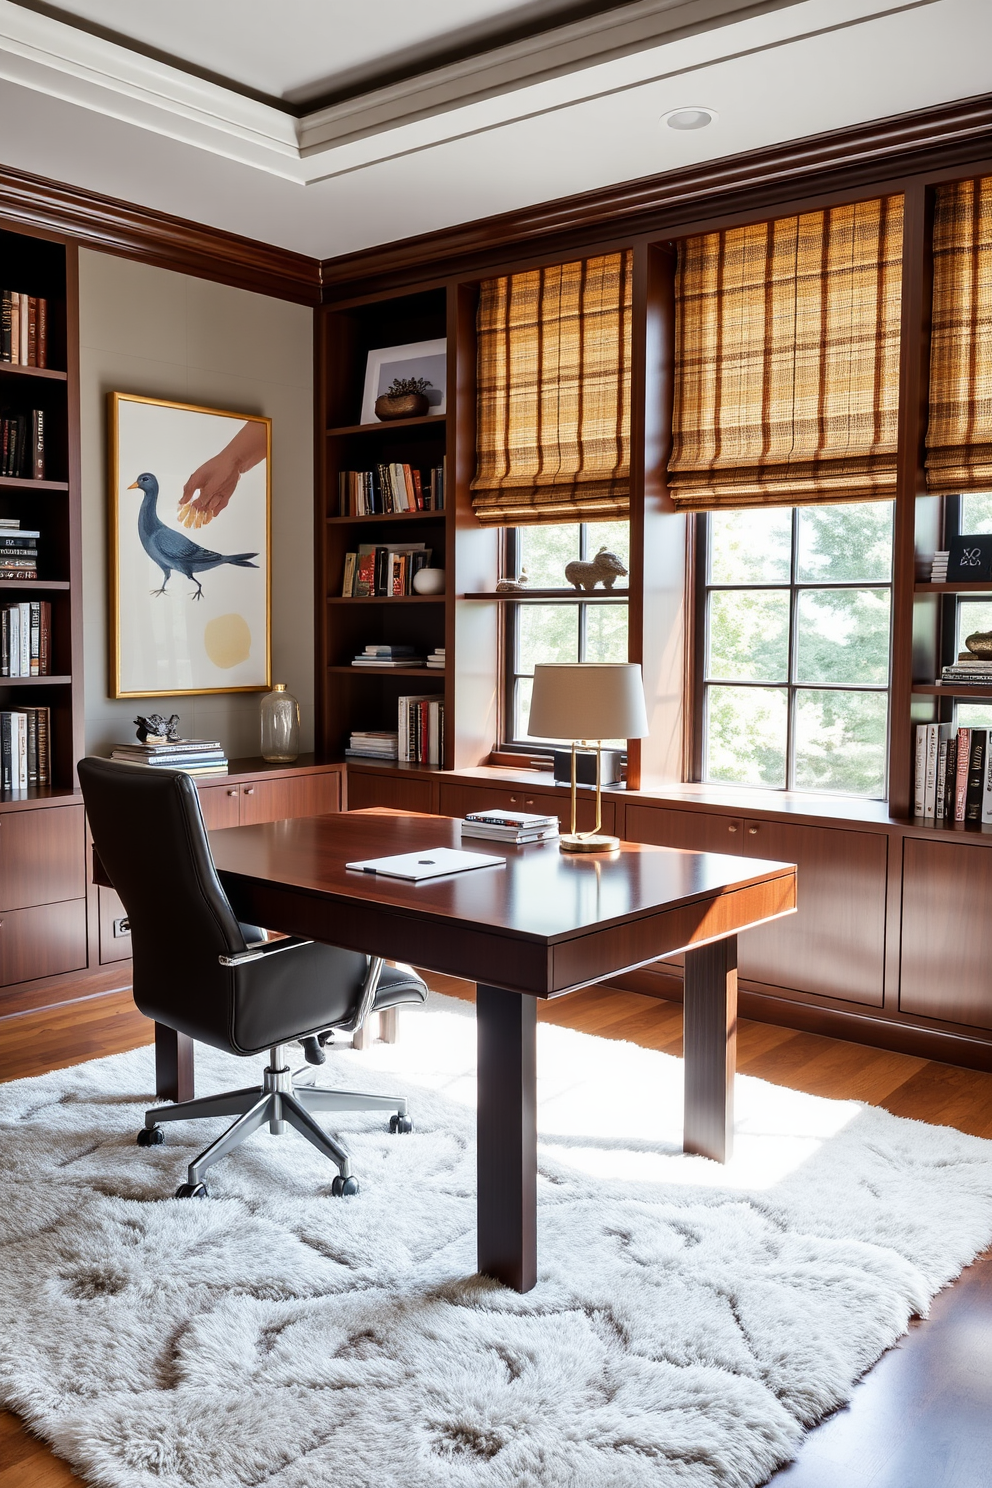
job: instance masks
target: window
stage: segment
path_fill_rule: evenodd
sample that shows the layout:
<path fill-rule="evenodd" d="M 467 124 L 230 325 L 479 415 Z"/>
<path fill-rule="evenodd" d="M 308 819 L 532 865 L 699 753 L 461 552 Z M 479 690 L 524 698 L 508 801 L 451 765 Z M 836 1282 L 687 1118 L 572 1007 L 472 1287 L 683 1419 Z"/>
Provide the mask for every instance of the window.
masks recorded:
<path fill-rule="evenodd" d="M 532 749 L 535 742 L 527 733 L 534 664 L 544 662 L 625 662 L 628 658 L 628 611 L 626 595 L 608 601 L 602 588 L 595 591 L 597 598 L 579 598 L 567 585 L 563 572 L 567 563 L 575 559 L 590 561 L 602 546 L 616 554 L 629 568 L 629 522 L 619 520 L 597 523 L 571 523 L 528 526 L 506 529 L 505 572 L 512 577 L 526 572 L 528 589 L 558 589 L 563 596 L 504 604 L 504 664 L 503 748 Z M 619 578 L 616 583 L 626 589 L 627 578 Z M 564 598 L 566 587 L 573 598 Z"/>
<path fill-rule="evenodd" d="M 698 699 L 699 772 L 703 780 L 883 798 L 886 784 L 886 730 L 889 680 L 892 548 L 892 505 L 891 501 L 731 511 L 703 516 L 701 605 L 702 637 Z"/>

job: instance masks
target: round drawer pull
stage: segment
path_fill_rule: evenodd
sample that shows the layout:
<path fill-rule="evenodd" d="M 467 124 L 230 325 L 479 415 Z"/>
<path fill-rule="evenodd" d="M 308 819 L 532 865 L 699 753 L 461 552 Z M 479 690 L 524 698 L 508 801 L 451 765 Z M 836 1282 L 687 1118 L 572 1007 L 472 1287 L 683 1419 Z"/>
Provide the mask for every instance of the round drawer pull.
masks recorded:
<path fill-rule="evenodd" d="M 736 833 L 738 830 L 737 824 L 730 824 L 728 827 L 728 832 L 732 834 Z"/>
<path fill-rule="evenodd" d="M 519 798 L 515 795 L 510 795 L 509 799 L 512 804 L 516 804 Z"/>
<path fill-rule="evenodd" d="M 236 788 L 227 790 L 227 795 L 230 797 L 235 797 L 239 794 Z"/>
<path fill-rule="evenodd" d="M 244 790 L 244 794 L 251 797 L 254 793 L 254 787 L 245 787 Z"/>
<path fill-rule="evenodd" d="M 753 825 L 748 828 L 748 833 L 751 835 L 757 835 L 759 828 Z"/>
<path fill-rule="evenodd" d="M 533 807 L 534 803 L 534 799 L 525 799 L 524 805 L 529 807 Z"/>

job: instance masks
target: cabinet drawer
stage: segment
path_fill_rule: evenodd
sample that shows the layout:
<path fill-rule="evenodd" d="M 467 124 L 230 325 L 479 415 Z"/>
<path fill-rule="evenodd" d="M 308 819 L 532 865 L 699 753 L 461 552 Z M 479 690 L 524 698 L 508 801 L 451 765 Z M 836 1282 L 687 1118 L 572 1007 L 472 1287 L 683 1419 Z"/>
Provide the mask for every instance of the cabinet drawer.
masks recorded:
<path fill-rule="evenodd" d="M 9 985 L 32 979 L 61 974 L 84 968 L 87 961 L 86 900 L 80 899 L 5 912 L 0 917 L 0 985 Z"/>
<path fill-rule="evenodd" d="M 207 829 L 212 830 L 236 826 L 240 824 L 240 788 L 236 786 L 226 786 L 217 785 L 208 787 L 197 786 L 201 809 Z"/>
<path fill-rule="evenodd" d="M 753 818 L 745 821 L 743 846 L 744 856 L 797 863 L 797 913 L 740 935 L 739 972 L 744 979 L 873 1006 L 883 1003 L 886 912 L 887 838 L 882 834 L 799 825 Z"/>
<path fill-rule="evenodd" d="M 349 768 L 348 777 L 348 809 L 356 810 L 379 806 L 404 811 L 431 813 L 431 781 L 398 775 L 394 776 L 376 773 L 355 771 Z"/>
<path fill-rule="evenodd" d="M 732 818 L 712 813 L 675 810 L 639 805 L 627 805 L 625 832 L 627 840 L 693 851 L 740 855 L 743 851 L 744 823 L 742 818 Z"/>
<path fill-rule="evenodd" d="M 80 806 L 6 812 L 0 819 L 0 911 L 75 899 L 85 894 L 84 808 Z"/>
<path fill-rule="evenodd" d="M 242 782 L 240 789 L 240 825 L 249 825 L 292 818 L 316 816 L 340 811 L 340 776 L 335 772 Z"/>

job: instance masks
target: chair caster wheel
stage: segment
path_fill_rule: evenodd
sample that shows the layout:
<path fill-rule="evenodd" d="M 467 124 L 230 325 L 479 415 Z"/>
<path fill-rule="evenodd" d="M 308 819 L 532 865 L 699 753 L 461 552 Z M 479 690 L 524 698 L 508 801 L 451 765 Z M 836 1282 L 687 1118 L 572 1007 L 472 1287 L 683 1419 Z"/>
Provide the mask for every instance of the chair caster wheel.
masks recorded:
<path fill-rule="evenodd" d="M 175 1197 L 180 1199 L 189 1198 L 207 1198 L 209 1195 L 208 1190 L 205 1184 L 201 1182 L 197 1184 L 183 1183 L 176 1190 Z"/>
<path fill-rule="evenodd" d="M 413 1120 L 407 1115 L 395 1114 L 390 1118 L 389 1129 L 392 1134 L 409 1133 L 413 1131 Z"/>
<path fill-rule="evenodd" d="M 137 1145 L 144 1147 L 156 1146 L 164 1143 L 166 1139 L 165 1129 L 160 1126 L 156 1125 L 149 1128 L 147 1127 L 140 1129 L 136 1138 Z"/>
<path fill-rule="evenodd" d="M 331 1189 L 332 1195 L 337 1197 L 358 1195 L 360 1189 L 358 1180 L 352 1176 L 345 1178 L 339 1175 L 333 1179 Z"/>

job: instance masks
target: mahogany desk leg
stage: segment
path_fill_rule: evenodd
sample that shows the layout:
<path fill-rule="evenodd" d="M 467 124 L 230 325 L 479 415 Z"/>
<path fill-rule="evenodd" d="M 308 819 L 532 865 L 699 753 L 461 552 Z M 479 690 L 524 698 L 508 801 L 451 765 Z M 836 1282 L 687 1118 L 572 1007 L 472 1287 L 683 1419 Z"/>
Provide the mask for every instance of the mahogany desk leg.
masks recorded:
<path fill-rule="evenodd" d="M 178 1102 L 194 1099 L 194 1039 L 156 1022 L 155 1034 L 156 1093 L 159 1098 Z"/>
<path fill-rule="evenodd" d="M 684 1045 L 685 1094 L 683 1151 L 698 1154 L 723 1162 L 731 1158 L 733 1145 L 733 1085 L 736 1063 L 737 996 L 737 937 L 733 936 L 686 952 L 685 958 Z"/>
<path fill-rule="evenodd" d="M 529 1291 L 536 1283 L 537 1130 L 536 1125 L 536 998 L 478 984 L 476 1001 L 478 1048 L 478 1270 L 521 1293 Z"/>

